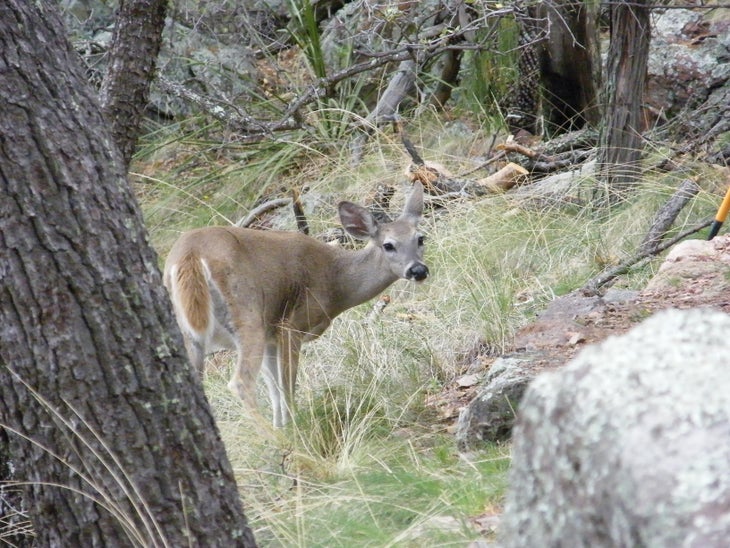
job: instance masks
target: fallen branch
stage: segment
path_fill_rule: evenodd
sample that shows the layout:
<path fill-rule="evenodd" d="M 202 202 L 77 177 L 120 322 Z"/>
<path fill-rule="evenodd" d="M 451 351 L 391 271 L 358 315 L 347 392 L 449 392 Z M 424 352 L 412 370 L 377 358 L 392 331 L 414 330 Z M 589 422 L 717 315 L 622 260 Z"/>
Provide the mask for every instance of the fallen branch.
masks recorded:
<path fill-rule="evenodd" d="M 534 150 L 518 143 L 512 141 L 497 145 L 496 149 L 508 153 L 518 153 L 528 158 L 524 166 L 529 172 L 550 173 L 571 166 L 582 163 L 596 153 L 594 150 L 570 150 L 553 155 Z"/>
<path fill-rule="evenodd" d="M 510 189 L 516 185 L 527 180 L 528 170 L 517 164 L 510 162 L 495 173 L 487 177 L 476 182 L 476 184 L 482 187 L 488 192 L 495 193 L 504 192 Z"/>
<path fill-rule="evenodd" d="M 540 153 L 525 146 L 513 141 L 508 142 L 499 144 L 495 148 L 499 150 L 503 151 L 507 153 L 518 153 L 528 158 L 533 159 L 539 156 L 545 156 Z"/>
<path fill-rule="evenodd" d="M 405 175 L 412 182 L 418 181 L 422 183 L 427 195 L 436 196 L 442 199 L 432 203 L 443 203 L 443 199 L 447 196 L 462 198 L 467 195 L 479 196 L 490 193 L 499 193 L 507 191 L 516 185 L 527 180 L 528 171 L 520 165 L 510 162 L 495 173 L 485 178 L 476 181 L 454 176 L 444 167 L 437 163 L 424 161 L 406 134 L 401 124 L 397 123 L 402 142 L 413 162 L 406 167 Z M 496 154 L 504 156 L 506 152 L 499 152 Z"/>
<path fill-rule="evenodd" d="M 274 209 L 288 205 L 292 202 L 292 198 L 279 198 L 264 203 L 258 206 L 249 212 L 247 216 L 239 220 L 235 225 L 238 227 L 248 227 L 262 214 Z"/>
<path fill-rule="evenodd" d="M 659 244 L 671 227 L 679 213 L 688 202 L 699 192 L 700 188 L 696 182 L 690 179 L 684 179 L 676 191 L 662 208 L 656 214 L 651 227 L 638 249 L 640 253 L 649 252 Z"/>
<path fill-rule="evenodd" d="M 686 237 L 699 231 L 709 226 L 714 220 L 710 218 L 668 240 L 660 245 L 655 246 L 648 250 L 641 252 L 624 262 L 616 266 L 605 270 L 600 274 L 590 280 L 579 289 L 580 292 L 587 296 L 599 295 L 599 288 L 613 282 L 618 277 L 628 272 L 634 267 L 639 267 L 644 265 L 648 260 L 669 248 Z"/>

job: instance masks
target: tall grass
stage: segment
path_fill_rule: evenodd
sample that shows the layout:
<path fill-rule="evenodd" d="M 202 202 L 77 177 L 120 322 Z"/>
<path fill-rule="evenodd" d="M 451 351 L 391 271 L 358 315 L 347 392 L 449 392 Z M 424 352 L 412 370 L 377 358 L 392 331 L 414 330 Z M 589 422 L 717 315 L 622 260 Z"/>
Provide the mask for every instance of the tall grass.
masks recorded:
<path fill-rule="evenodd" d="M 474 348 L 488 348 L 495 354 L 508 352 L 515 332 L 532 319 L 550 299 L 578 288 L 599 271 L 630 257 L 643 237 L 655 212 L 678 185 L 677 177 L 650 173 L 625 205 L 602 211 L 581 203 L 595 183 L 589 177 L 575 184 L 573 205 L 524 192 L 451 201 L 446 207 L 428 208 L 421 226 L 427 237 L 426 260 L 433 274 L 424 285 L 398 282 L 386 291 L 392 302 L 377 314 L 369 302 L 343 313 L 320 339 L 304 346 L 297 396 L 298 408 L 294 425 L 276 432 L 269 425 L 269 409 L 263 390 L 260 396 L 264 418 L 250 419 L 241 403 L 226 387 L 233 361 L 230 354 L 222 354 L 209 361 L 205 385 L 239 482 L 247 513 L 260 543 L 267 546 L 422 546 L 462 545 L 480 536 L 472 518 L 499 508 L 508 462 L 508 447 L 491 446 L 469 461 L 459 456 L 447 427 L 426 404 L 427 395 L 451 383 L 469 367 L 464 358 Z M 396 186 L 393 209 L 397 212 L 405 191 L 402 173 L 406 156 L 396 135 L 383 131 L 374 133 L 358 166 L 350 163 L 346 144 L 284 141 L 251 147 L 222 146 L 215 150 L 197 133 L 194 140 L 181 134 L 143 156 L 137 170 L 144 174 L 141 197 L 154 241 L 164 256 L 172 231 L 239 218 L 262 196 L 276 195 L 293 186 L 302 189 L 313 235 L 335 225 L 335 205 L 339 198 L 362 202 L 380 183 Z M 427 114 L 408 128 L 424 158 L 442 163 L 455 172 L 468 171 L 492 143 L 491 125 L 471 128 L 464 121 L 441 122 Z M 714 195 L 704 191 L 678 219 L 679 228 L 712 213 L 717 204 Z M 657 265 L 655 261 L 622 278 L 618 284 L 640 288 Z M 290 211 L 279 212 L 275 226 L 296 229 Z"/>

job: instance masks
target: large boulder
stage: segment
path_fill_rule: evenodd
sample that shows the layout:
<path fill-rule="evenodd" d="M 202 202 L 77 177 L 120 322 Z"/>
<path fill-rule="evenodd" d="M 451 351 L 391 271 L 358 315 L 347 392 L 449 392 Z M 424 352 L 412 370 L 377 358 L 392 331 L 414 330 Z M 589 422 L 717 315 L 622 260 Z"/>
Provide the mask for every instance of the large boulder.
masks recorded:
<path fill-rule="evenodd" d="M 648 127 L 660 126 L 669 120 L 668 131 L 685 141 L 696 140 L 695 146 L 726 133 L 730 127 L 728 120 L 730 100 L 730 65 L 728 54 L 730 50 L 730 14 L 727 9 L 668 9 L 663 12 L 656 10 L 647 69 L 647 78 L 644 102 Z M 710 160 L 722 164 L 728 160 L 726 140 L 719 139 L 717 145 L 709 148 Z"/>
<path fill-rule="evenodd" d="M 604 297 L 586 296 L 575 293 L 562 296 L 550 302 L 546 309 L 533 322 L 519 330 L 515 337 L 513 354 L 499 358 L 493 363 L 482 382 L 476 396 L 459 413 L 455 434 L 458 449 L 463 452 L 479 449 L 486 443 L 505 441 L 510 438 L 516 411 L 527 386 L 541 371 L 554 369 L 562 366 L 584 345 L 601 340 L 611 333 L 611 326 L 600 320 L 613 308 L 632 300 L 637 292 L 609 290 Z"/>
<path fill-rule="evenodd" d="M 671 310 L 659 313 L 623 335 L 585 349 L 563 369 L 538 376 L 525 393 L 513 434 L 513 461 L 502 529 L 502 541 L 505 548 L 531 546 L 586 546 L 725 547 L 730 536 L 730 364 L 730 317 L 721 312 L 696 309 L 687 311 Z"/>

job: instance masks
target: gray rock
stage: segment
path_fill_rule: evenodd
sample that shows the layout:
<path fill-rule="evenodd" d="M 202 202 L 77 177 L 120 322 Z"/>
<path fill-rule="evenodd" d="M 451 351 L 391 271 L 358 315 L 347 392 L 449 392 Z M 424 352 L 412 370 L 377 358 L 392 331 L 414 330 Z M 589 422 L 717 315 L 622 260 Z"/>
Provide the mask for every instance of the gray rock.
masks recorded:
<path fill-rule="evenodd" d="M 730 317 L 723 313 L 697 309 L 688 311 L 669 310 L 656 315 L 625 334 L 584 350 L 562 370 L 538 376 L 527 389 L 513 434 L 513 461 L 502 529 L 503 547 L 579 547 L 583 546 L 724 547 L 730 538 L 730 356 Z"/>
<path fill-rule="evenodd" d="M 455 434 L 458 450 L 464 452 L 474 449 L 484 442 L 505 440 L 509 438 L 515 418 L 517 405 L 534 374 L 528 370 L 529 358 L 503 357 L 496 360 L 490 369 L 483 388 L 479 393 L 460 413 Z"/>
<path fill-rule="evenodd" d="M 687 129 L 700 134 L 707 131 L 726 115 L 730 86 L 730 64 L 727 59 L 730 48 L 730 21 L 725 14 L 699 13 L 694 10 L 671 9 L 662 13 L 658 11 L 652 31 L 652 43 L 648 59 L 646 101 L 650 109 L 664 117 L 671 119 L 685 112 L 694 110 L 703 105 L 698 114 L 688 117 L 685 122 Z"/>

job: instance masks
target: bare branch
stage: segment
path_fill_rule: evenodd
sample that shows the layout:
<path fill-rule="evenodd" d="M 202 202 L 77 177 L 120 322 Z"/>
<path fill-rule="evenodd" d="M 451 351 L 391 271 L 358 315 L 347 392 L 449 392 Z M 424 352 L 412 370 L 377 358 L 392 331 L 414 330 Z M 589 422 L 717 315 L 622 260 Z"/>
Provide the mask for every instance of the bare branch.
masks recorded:
<path fill-rule="evenodd" d="M 713 221 L 712 217 L 682 232 L 664 243 L 645 250 L 616 266 L 605 270 L 597 276 L 588 281 L 579 291 L 587 295 L 595 295 L 599 294 L 599 289 L 605 285 L 613 283 L 617 277 L 627 273 L 635 266 L 641 266 L 651 258 L 664 251 L 685 238 L 709 226 Z"/>
<path fill-rule="evenodd" d="M 235 225 L 238 227 L 247 227 L 251 225 L 255 219 L 264 213 L 274 209 L 288 205 L 292 202 L 292 198 L 279 198 L 264 203 L 251 210 L 247 216 L 239 220 Z"/>
<path fill-rule="evenodd" d="M 257 142 L 270 138 L 277 132 L 294 131 L 305 127 L 302 109 L 308 105 L 328 95 L 337 84 L 361 74 L 395 63 L 414 63 L 413 70 L 418 71 L 431 59 L 449 50 L 478 50 L 487 47 L 485 38 L 480 45 L 464 39 L 485 26 L 487 20 L 505 16 L 511 13 L 511 8 L 492 11 L 462 27 L 450 28 L 441 23 L 421 30 L 418 35 L 419 40 L 388 52 L 373 54 L 365 61 L 352 65 L 324 78 L 320 78 L 301 92 L 286 108 L 278 120 L 258 120 L 230 102 L 198 93 L 180 84 L 159 76 L 157 83 L 163 91 L 195 105 L 205 113 L 239 134 L 238 141 L 248 143 Z M 486 34 L 488 39 L 494 31 Z M 368 53 L 358 52 L 362 56 Z M 368 121 L 373 121 L 373 117 L 369 117 Z"/>
<path fill-rule="evenodd" d="M 668 201 L 657 213 L 650 229 L 639 248 L 639 252 L 649 251 L 660 244 L 679 213 L 684 207 L 700 190 L 700 187 L 693 179 L 684 179 L 677 190 Z"/>

